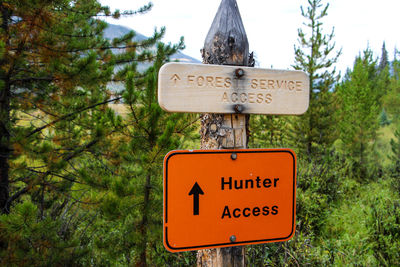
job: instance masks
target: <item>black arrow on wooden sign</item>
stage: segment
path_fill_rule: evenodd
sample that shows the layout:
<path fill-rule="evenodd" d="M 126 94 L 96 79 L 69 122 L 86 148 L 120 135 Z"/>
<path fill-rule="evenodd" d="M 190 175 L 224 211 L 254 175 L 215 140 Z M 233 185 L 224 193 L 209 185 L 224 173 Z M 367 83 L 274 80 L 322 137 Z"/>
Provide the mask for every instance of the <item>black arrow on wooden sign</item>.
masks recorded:
<path fill-rule="evenodd" d="M 193 195 L 193 215 L 199 215 L 199 194 L 204 195 L 204 193 L 198 183 L 196 182 L 192 188 L 189 193 L 189 197 L 191 195 Z"/>

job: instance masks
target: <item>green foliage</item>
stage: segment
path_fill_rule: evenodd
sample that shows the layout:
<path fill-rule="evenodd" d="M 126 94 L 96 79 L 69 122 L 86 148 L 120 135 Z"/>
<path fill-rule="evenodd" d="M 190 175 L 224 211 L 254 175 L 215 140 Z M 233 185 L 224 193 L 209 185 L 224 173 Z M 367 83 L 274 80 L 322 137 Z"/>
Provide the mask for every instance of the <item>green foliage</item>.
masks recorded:
<path fill-rule="evenodd" d="M 124 265 L 157 266 L 163 265 L 174 266 L 180 266 L 188 263 L 193 264 L 195 260 L 193 253 L 173 255 L 166 252 L 162 245 L 162 167 L 163 157 L 167 152 L 182 146 L 181 137 L 194 130 L 194 126 L 190 120 L 190 116 L 183 114 L 170 114 L 163 111 L 157 103 L 157 82 L 159 68 L 168 60 L 168 56 L 182 48 L 182 44 L 171 46 L 158 43 L 155 53 L 153 65 L 143 73 L 141 78 L 136 78 L 136 73 L 131 70 L 126 72 L 126 90 L 122 92 L 123 100 L 129 111 L 121 122 L 121 127 L 115 128 L 115 133 L 111 136 L 109 141 L 112 146 L 109 155 L 103 155 L 100 151 L 96 158 L 85 161 L 83 169 L 91 175 L 85 175 L 91 201 L 92 202 L 100 201 L 101 203 L 97 220 L 98 225 L 89 226 L 94 235 L 94 239 L 92 257 L 101 263 L 103 259 L 108 259 L 111 265 L 120 264 Z M 102 231 L 98 232 L 99 224 Z"/>
<path fill-rule="evenodd" d="M 371 217 L 368 223 L 372 226 L 369 233 L 369 243 L 371 244 L 371 248 L 374 252 L 375 257 L 381 266 L 396 266 L 400 265 L 400 199 L 390 199 L 381 196 L 377 197 L 370 207 L 371 209 Z"/>
<path fill-rule="evenodd" d="M 397 192 L 400 192 L 400 127 L 398 126 L 396 131 L 395 132 L 395 139 L 391 139 L 390 143 L 392 152 L 389 157 L 392 163 L 389 170 L 389 173 L 391 177 L 393 182 L 393 186 Z"/>
<path fill-rule="evenodd" d="M 297 221 L 300 232 L 312 234 L 310 233 L 318 234 L 330 205 L 340 197 L 340 189 L 343 177 L 344 177 L 343 168 L 344 163 L 334 151 L 318 159 L 315 159 L 310 162 L 302 160 L 299 165 L 298 178 L 298 184 L 297 188 L 298 192 L 297 203 Z"/>
<path fill-rule="evenodd" d="M 329 34 L 323 33 L 323 18 L 327 16 L 329 4 L 324 6 L 321 0 L 309 0 L 307 9 L 301 8 L 302 15 L 306 21 L 304 24 L 307 28 L 298 30 L 298 35 L 299 47 L 295 46 L 295 63 L 294 68 L 305 72 L 309 75 L 310 83 L 310 105 L 308 111 L 300 117 L 293 119 L 291 123 L 291 130 L 288 134 L 293 143 L 301 152 L 306 154 L 310 159 L 314 153 L 324 153 L 325 148 L 329 148 L 336 139 L 335 118 L 332 114 L 336 110 L 332 91 L 334 83 L 340 78 L 336 74 L 334 66 L 342 51 L 335 52 L 334 31 Z M 323 151 L 318 151 L 319 148 L 323 148 Z"/>
<path fill-rule="evenodd" d="M 399 65 L 397 59 L 392 63 L 388 61 L 384 44 L 379 66 L 368 48 L 362 56 L 357 57 L 353 69 L 349 70 L 342 82 L 334 87 L 336 79 L 330 68 L 336 61 L 336 56 L 325 65 L 319 65 L 315 62 L 329 58 L 318 59 L 321 54 L 326 56 L 334 50 L 326 49 L 326 54 L 318 53 L 321 44 L 329 46 L 333 34 L 324 36 L 320 31 L 322 23 L 321 19 L 326 16 L 328 6 L 322 8 L 321 1 L 308 0 L 309 6 L 307 10 L 302 9 L 302 14 L 310 21 L 306 26 L 311 29 L 307 34 L 299 30 L 299 39 L 301 46 L 315 48 L 307 55 L 301 48 L 296 48 L 296 68 L 309 72 L 312 89 L 309 112 L 299 118 L 290 118 L 284 121 L 291 126 L 292 132 L 279 132 L 283 120 L 272 117 L 252 118 L 254 146 L 279 146 L 286 143 L 295 144 L 298 153 L 297 220 L 296 235 L 292 240 L 282 243 L 252 246 L 247 249 L 249 265 L 257 266 L 399 266 L 399 237 L 400 148 L 400 130 L 396 131 L 394 139 L 389 143 L 394 123 L 398 122 L 399 90 Z M 393 153 L 386 159 L 390 145 Z M 326 67 L 324 72 L 315 66 Z M 324 74 L 315 78 L 318 73 Z"/>
<path fill-rule="evenodd" d="M 353 187 L 352 194 L 347 194 L 347 198 L 342 200 L 339 205 L 333 208 L 330 213 L 324 226 L 324 233 L 321 238 L 332 245 L 335 249 L 331 251 L 332 263 L 336 266 L 350 265 L 375 266 L 398 266 L 398 261 L 399 243 L 400 239 L 398 235 L 399 219 L 398 203 L 400 199 L 398 195 L 394 194 L 390 187 L 390 182 L 382 180 L 376 183 L 372 183 L 364 185 L 357 184 Z M 345 183 L 353 183 L 350 179 Z"/>
<path fill-rule="evenodd" d="M 184 47 L 183 42 L 173 45 L 159 43 L 166 30 L 155 31 L 153 36 L 143 41 L 134 40 L 135 31 L 109 41 L 103 38 L 103 32 L 107 24 L 97 18 L 147 13 L 152 3 L 136 11 L 111 11 L 94 0 L 52 0 L 48 1 L 6 0 L 1 3 L 0 52 L 0 266 L 195 266 L 196 252 L 171 254 L 162 246 L 162 164 L 164 155 L 170 150 L 198 146 L 195 140 L 199 140 L 197 117 L 185 114 L 172 114 L 164 112 L 157 103 L 158 71 L 171 55 Z M 334 33 L 323 33 L 323 20 L 327 15 L 329 5 L 323 5 L 321 0 L 309 0 L 307 8 L 301 8 L 306 26 L 298 31 L 299 43 L 295 48 L 295 68 L 309 73 L 311 87 L 310 110 L 301 117 L 251 116 L 252 147 L 279 147 L 293 144 L 298 154 L 297 219 L 295 237 L 288 242 L 247 247 L 249 266 L 400 266 L 400 128 L 389 143 L 393 128 L 399 127 L 400 101 L 400 61 L 389 62 L 384 44 L 379 66 L 369 49 L 356 59 L 354 66 L 338 86 L 334 66 L 341 52 L 334 52 Z M 124 115 L 118 115 L 111 107 L 115 102 L 126 108 Z M 110 81 L 120 83 L 120 92 L 110 92 Z"/>
<path fill-rule="evenodd" d="M 400 114 L 400 110 L 399 106 L 400 100 L 400 61 L 396 58 L 399 53 L 397 50 L 395 53 L 395 58 L 393 62 L 392 63 L 392 70 L 393 74 L 390 78 L 390 82 L 388 92 L 384 97 L 383 95 L 383 101 L 385 108 L 388 112 L 393 118 L 393 121 L 398 122 L 399 122 Z"/>
<path fill-rule="evenodd" d="M 390 68 L 390 63 L 388 59 L 388 53 L 386 50 L 386 46 L 384 41 L 382 48 L 382 53 L 379 64 L 377 67 L 377 76 L 375 81 L 375 88 L 377 95 L 379 104 L 382 105 L 383 99 L 383 97 L 387 95 L 391 85 Z"/>
<path fill-rule="evenodd" d="M 339 137 L 341 142 L 340 146 L 343 152 L 346 156 L 350 171 L 353 175 L 364 179 L 373 175 L 370 169 L 374 170 L 376 166 L 371 160 L 369 156 L 373 150 L 372 145 L 376 138 L 377 131 L 379 126 L 378 121 L 379 110 L 378 99 L 376 88 L 373 83 L 376 76 L 376 63 L 372 58 L 372 51 L 366 50 L 363 56 L 356 59 L 353 70 L 348 72 L 343 83 L 337 88 L 339 101 L 338 118 L 339 118 L 338 127 L 340 131 Z"/>
<path fill-rule="evenodd" d="M 74 261 L 87 253 L 87 248 L 81 246 L 82 244 L 79 239 L 67 237 L 74 229 L 74 221 L 64 222 L 60 219 L 56 219 L 49 216 L 40 220 L 37 219 L 40 213 L 40 209 L 29 200 L 15 206 L 10 215 L 0 215 L 0 237 L 4 240 L 9 240 L 8 251 L 4 250 L 0 251 L 1 260 L 0 261 L 3 266 L 50 266 L 57 262 L 60 265 L 74 265 L 78 262 Z"/>
<path fill-rule="evenodd" d="M 287 120 L 284 118 L 276 116 L 251 116 L 250 121 L 250 127 L 252 130 L 252 135 L 250 141 L 249 146 L 255 148 L 260 148 L 271 147 L 269 148 L 278 147 L 282 147 L 287 142 L 286 138 L 286 134 Z"/>
<path fill-rule="evenodd" d="M 296 233 L 294 238 L 288 242 L 282 243 L 252 246 L 248 250 L 248 259 L 251 266 L 294 266 L 315 265 L 322 266 L 330 263 L 331 259 L 327 245 L 317 247 L 320 235 L 330 211 L 330 207 L 343 196 L 341 190 L 344 177 L 343 168 L 344 163 L 334 151 L 322 157 L 311 161 L 305 160 L 299 160 L 298 175 L 296 215 Z"/>
<path fill-rule="evenodd" d="M 379 66 L 378 68 L 380 72 L 384 70 L 385 68 L 389 66 L 388 52 L 387 52 L 386 48 L 386 44 L 387 43 L 383 42 L 382 49 L 382 54 L 380 60 Z"/>
<path fill-rule="evenodd" d="M 389 120 L 389 119 L 385 110 L 386 109 L 382 109 L 382 111 L 379 117 L 379 125 L 383 127 L 391 124 L 391 120 Z"/>
<path fill-rule="evenodd" d="M 321 256 L 319 247 L 315 247 L 311 240 L 312 236 L 304 234 L 300 232 L 296 232 L 296 235 L 290 241 L 282 243 L 277 243 L 265 245 L 260 245 L 252 246 L 247 249 L 248 262 L 249 266 L 325 266 L 329 265 L 329 254 L 325 253 Z"/>
<path fill-rule="evenodd" d="M 162 186 L 160 165 L 166 151 L 176 148 L 186 130 L 191 130 L 191 122 L 186 120 L 186 116 L 165 114 L 157 104 L 156 90 L 158 70 L 171 54 L 184 47 L 183 40 L 177 45 L 165 45 L 159 42 L 165 32 L 164 27 L 149 38 L 142 41 L 133 40 L 134 32 L 113 40 L 105 40 L 102 33 L 108 25 L 98 17 L 111 17 L 146 12 L 151 8 L 151 4 L 136 11 L 112 12 L 94 0 L 65 1 L 4 1 L 0 4 L 2 24 L 0 31 L 1 92 L 0 97 L 0 172 L 0 209 L 2 214 L 0 241 L 1 265 L 49 266 L 54 265 L 67 266 L 94 265 L 107 266 L 141 264 L 159 262 L 161 243 Z M 118 117 L 108 105 L 123 100 L 132 111 L 127 118 Z M 109 91 L 108 86 L 111 81 L 124 83 L 127 78 L 127 91 L 118 93 Z M 194 262 L 190 256 L 165 256 L 166 262 Z M 25 222 L 20 213 L 29 211 L 22 233 L 14 229 Z M 138 72 L 138 63 L 145 63 L 151 68 Z"/>
<path fill-rule="evenodd" d="M 247 249 L 249 265 L 257 266 L 398 266 L 398 245 L 400 241 L 398 226 L 399 216 L 399 187 L 400 131 L 395 133 L 395 138 L 389 143 L 393 124 L 389 125 L 390 120 L 381 105 L 381 99 L 386 99 L 387 78 L 393 84 L 397 83 L 398 77 L 389 73 L 390 63 L 386 64 L 384 68 L 379 68 L 371 53 L 368 49 L 361 58 L 357 56 L 353 70 L 349 70 L 342 83 L 337 86 L 335 92 L 331 94 L 336 100 L 325 104 L 336 110 L 333 114 L 337 133 L 333 151 L 328 150 L 329 144 L 312 143 L 314 153 L 310 156 L 302 145 L 307 144 L 307 134 L 296 138 L 289 134 L 279 132 L 281 122 L 272 117 L 252 119 L 253 128 L 254 145 L 275 146 L 293 142 L 301 143 L 298 150 L 297 220 L 296 235 L 292 240 L 282 243 L 252 246 Z M 390 145 L 392 150 L 387 163 L 380 165 L 382 158 L 387 156 Z M 289 118 L 286 122 L 293 126 L 302 119 Z M 271 132 L 282 138 L 273 140 Z M 310 107 L 319 101 L 311 99 Z M 378 132 L 387 136 L 378 137 Z M 384 124 L 384 128 L 378 128 Z"/>

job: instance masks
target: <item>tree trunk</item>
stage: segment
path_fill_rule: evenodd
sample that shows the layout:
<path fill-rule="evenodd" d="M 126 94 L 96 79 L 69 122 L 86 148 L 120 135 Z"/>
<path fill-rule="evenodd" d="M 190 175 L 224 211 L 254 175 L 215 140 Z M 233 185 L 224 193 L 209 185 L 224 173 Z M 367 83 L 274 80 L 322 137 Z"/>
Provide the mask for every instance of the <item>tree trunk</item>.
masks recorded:
<path fill-rule="evenodd" d="M 249 60 L 249 47 L 245 31 L 237 5 L 236 0 L 222 0 L 221 4 L 215 17 L 206 39 L 204 49 L 202 50 L 203 64 L 210 64 L 245 66 L 253 65 L 253 59 Z M 226 149 L 247 148 L 249 116 L 238 114 L 203 114 L 201 117 L 201 149 Z M 228 247 L 230 248 L 213 249 L 209 249 L 198 251 L 197 258 L 197 266 L 202 267 L 214 267 L 218 266 L 231 267 L 238 267 L 245 266 L 245 252 L 244 247 Z"/>
<path fill-rule="evenodd" d="M 7 81 L 4 86 L 0 92 L 0 209 L 1 214 L 8 214 L 9 212 L 10 203 L 8 203 L 9 195 L 9 166 L 8 162 L 10 154 L 10 135 L 9 131 L 8 126 L 10 122 L 10 89 Z"/>
<path fill-rule="evenodd" d="M 135 265 L 138 267 L 147 267 L 147 239 L 148 235 L 147 231 L 148 223 L 148 213 L 151 189 L 151 174 L 148 174 L 146 180 L 144 191 L 144 198 L 143 211 L 142 213 L 143 215 L 140 227 L 142 228 L 140 229 L 141 235 L 141 248 L 143 249 L 140 254 L 140 258 L 138 263 Z"/>
<path fill-rule="evenodd" d="M 4 55 L 0 62 L 0 72 L 2 84 L 0 84 L 0 214 L 8 214 L 9 212 L 10 203 L 8 203 L 9 195 L 9 166 L 8 162 L 10 154 L 10 135 L 9 131 L 10 117 L 10 90 L 9 75 L 3 67 L 8 65 L 7 59 L 7 55 Z M 10 16 L 10 13 L 8 9 L 2 6 L 1 10 L 2 22 L 1 27 L 5 35 L 8 33 L 8 24 Z M 7 42 L 7 40 L 3 40 Z"/>

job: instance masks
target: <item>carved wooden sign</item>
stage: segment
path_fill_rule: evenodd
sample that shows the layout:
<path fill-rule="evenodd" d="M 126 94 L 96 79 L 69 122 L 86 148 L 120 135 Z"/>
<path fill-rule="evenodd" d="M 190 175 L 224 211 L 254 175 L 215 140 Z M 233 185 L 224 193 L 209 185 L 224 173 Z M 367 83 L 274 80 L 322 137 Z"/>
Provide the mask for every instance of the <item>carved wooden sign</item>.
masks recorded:
<path fill-rule="evenodd" d="M 165 111 L 172 112 L 213 113 L 220 113 L 227 114 L 232 113 L 255 114 L 292 115 L 301 115 L 307 111 L 309 104 L 309 80 L 308 75 L 300 71 L 277 70 L 232 66 L 178 63 L 168 63 L 161 68 L 159 74 L 158 97 L 159 104 Z"/>

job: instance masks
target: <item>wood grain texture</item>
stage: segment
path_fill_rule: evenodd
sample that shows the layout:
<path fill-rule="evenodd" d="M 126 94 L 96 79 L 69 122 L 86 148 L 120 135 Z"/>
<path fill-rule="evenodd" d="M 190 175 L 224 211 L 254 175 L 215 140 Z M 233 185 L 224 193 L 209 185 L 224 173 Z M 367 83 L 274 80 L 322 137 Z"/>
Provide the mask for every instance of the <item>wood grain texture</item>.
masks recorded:
<path fill-rule="evenodd" d="M 250 66 L 254 65 L 253 56 L 249 57 L 249 45 L 236 0 L 222 0 L 214 20 L 205 41 L 204 48 L 202 54 L 204 64 Z M 241 148 L 247 148 L 248 129 L 249 115 L 240 115 L 208 113 L 201 115 L 201 149 L 226 148 L 232 148 L 228 146 L 233 143 L 233 148 L 236 148 L 236 136 L 240 136 L 241 140 Z M 245 251 L 244 247 L 231 247 L 227 248 L 204 250 L 200 250 L 197 254 L 197 267 L 215 267 L 219 266 L 232 267 L 245 267 Z M 243 134 L 236 135 L 237 130 Z M 241 128 L 234 128 L 233 124 Z"/>
<path fill-rule="evenodd" d="M 247 37 L 237 4 L 235 0 L 222 0 L 221 4 L 219 8 L 206 38 L 204 48 L 202 52 L 203 59 L 210 64 L 247 66 L 248 62 L 249 46 Z"/>
<path fill-rule="evenodd" d="M 178 63 L 168 63 L 161 68 L 159 75 L 159 89 L 158 96 L 160 106 L 165 110 L 171 112 L 182 112 L 201 113 L 205 112 L 225 114 L 237 113 L 236 105 L 240 105 L 243 114 L 299 115 L 305 113 L 309 105 L 309 79 L 306 73 L 299 71 L 278 70 L 230 66 Z M 238 69 L 243 70 L 243 76 L 238 77 L 236 73 Z"/>

